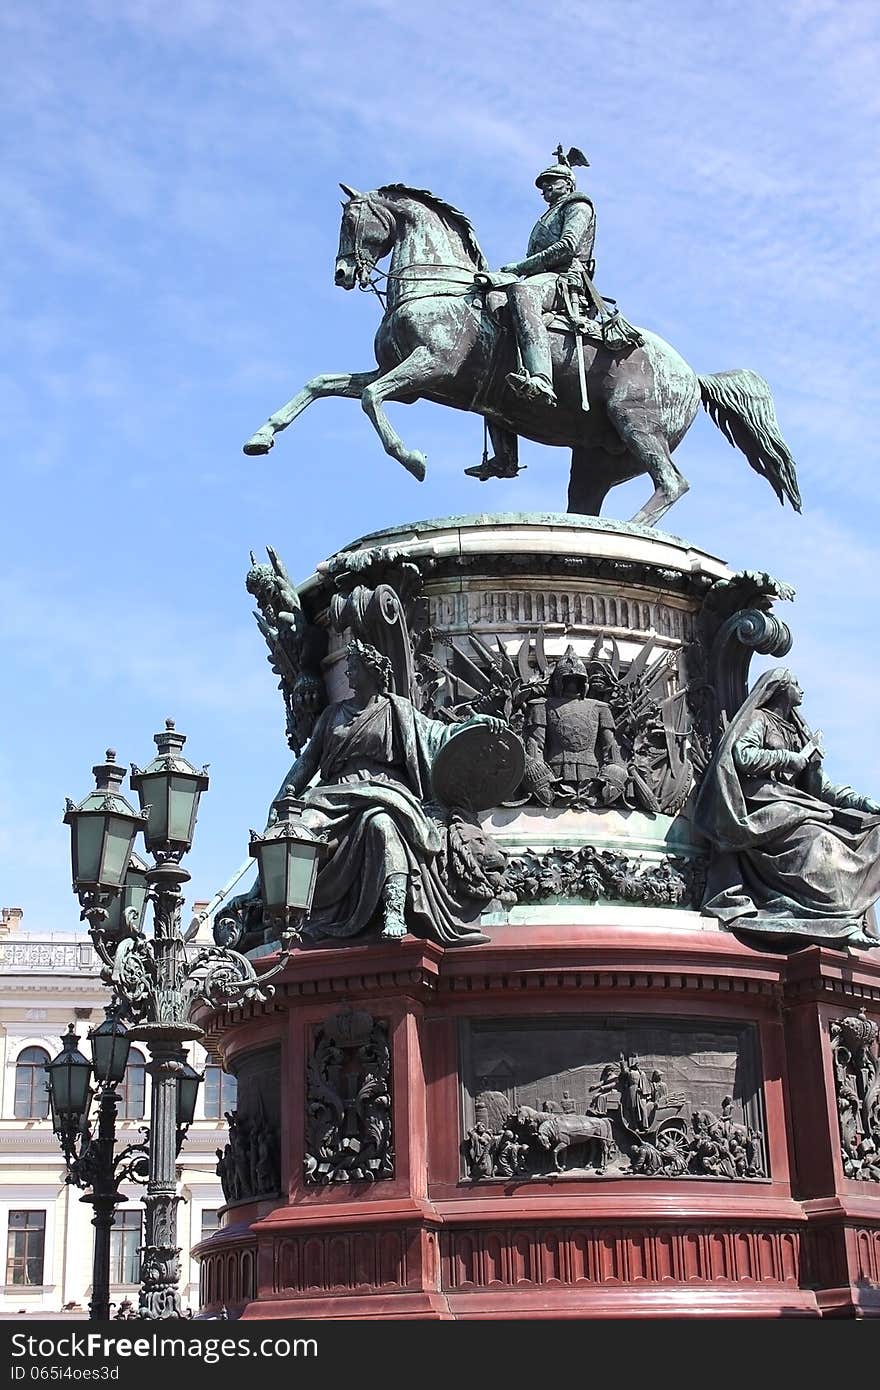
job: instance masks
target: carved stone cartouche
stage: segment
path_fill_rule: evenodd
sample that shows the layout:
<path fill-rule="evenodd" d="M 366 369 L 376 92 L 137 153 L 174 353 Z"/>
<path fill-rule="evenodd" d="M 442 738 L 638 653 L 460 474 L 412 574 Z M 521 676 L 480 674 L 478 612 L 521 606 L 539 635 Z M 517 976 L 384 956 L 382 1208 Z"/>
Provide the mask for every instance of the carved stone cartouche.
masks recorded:
<path fill-rule="evenodd" d="M 394 1176 L 391 1092 L 391 1059 L 387 1024 L 362 1011 L 345 1010 L 327 1020 L 315 1035 L 312 1054 L 307 1063 L 305 1182 L 317 1184 L 381 1180 Z"/>

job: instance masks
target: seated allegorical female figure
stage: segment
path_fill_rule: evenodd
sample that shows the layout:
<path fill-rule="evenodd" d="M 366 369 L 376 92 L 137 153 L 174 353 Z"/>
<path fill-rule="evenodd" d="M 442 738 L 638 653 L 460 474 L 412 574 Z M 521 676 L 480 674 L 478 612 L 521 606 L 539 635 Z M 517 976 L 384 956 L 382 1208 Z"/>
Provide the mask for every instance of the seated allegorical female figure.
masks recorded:
<path fill-rule="evenodd" d="M 377 920 L 384 939 L 399 938 L 410 928 L 447 946 L 486 941 L 475 924 L 481 904 L 459 900 L 448 885 L 443 870 L 444 826 L 432 814 L 431 767 L 440 749 L 467 726 L 480 722 L 501 730 L 503 722 L 481 714 L 461 724 L 446 724 L 421 714 L 407 698 L 390 693 L 391 662 L 373 647 L 355 639 L 348 647 L 348 674 L 352 697 L 331 704 L 320 714 L 308 744 L 283 783 L 305 802 L 303 820 L 327 842 L 328 850 L 320 860 L 312 910 L 302 935 L 311 939 L 350 937 L 364 933 Z"/>
<path fill-rule="evenodd" d="M 704 910 L 731 926 L 757 932 L 877 947 L 880 937 L 865 932 L 865 915 L 880 896 L 880 804 L 844 786 L 834 786 L 823 773 L 821 735 L 811 734 L 798 713 L 803 691 L 789 669 L 779 668 L 764 673 L 728 727 L 703 780 L 695 805 L 695 823 L 714 846 Z"/>

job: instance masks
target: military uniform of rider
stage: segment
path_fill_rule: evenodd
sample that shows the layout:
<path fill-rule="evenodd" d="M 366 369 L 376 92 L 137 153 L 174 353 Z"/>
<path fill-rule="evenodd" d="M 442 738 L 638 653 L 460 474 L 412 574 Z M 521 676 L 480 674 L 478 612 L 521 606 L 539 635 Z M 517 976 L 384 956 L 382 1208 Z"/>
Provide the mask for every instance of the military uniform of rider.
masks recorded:
<path fill-rule="evenodd" d="M 592 280 L 595 231 L 595 213 L 591 198 L 576 189 L 571 166 L 559 148 L 557 162 L 540 173 L 534 182 L 543 192 L 544 181 L 567 180 L 568 192 L 560 190 L 531 232 L 525 259 L 503 266 L 501 270 L 522 277 L 507 288 L 507 296 L 524 370 L 507 375 L 508 384 L 520 395 L 556 405 L 552 382 L 552 365 L 548 332 L 541 315 L 557 307 L 560 279 L 566 279 L 574 292 L 581 293 Z"/>

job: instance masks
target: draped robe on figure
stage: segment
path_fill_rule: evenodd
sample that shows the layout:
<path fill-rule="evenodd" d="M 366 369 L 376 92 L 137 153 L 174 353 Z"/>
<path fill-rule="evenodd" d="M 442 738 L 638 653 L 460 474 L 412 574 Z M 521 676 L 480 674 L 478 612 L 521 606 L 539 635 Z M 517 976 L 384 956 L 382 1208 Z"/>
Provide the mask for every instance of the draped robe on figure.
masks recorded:
<path fill-rule="evenodd" d="M 330 852 L 320 860 L 313 905 L 306 934 L 314 938 L 358 935 L 369 927 L 380 908 L 385 881 L 392 874 L 407 874 L 407 921 L 421 934 L 445 945 L 474 944 L 487 939 L 473 923 L 482 905 L 455 898 L 443 878 L 444 826 L 429 813 L 432 795 L 430 770 L 437 753 L 460 728 L 425 717 L 399 695 L 378 695 L 362 710 L 354 700 L 337 701 L 321 713 L 308 746 L 291 770 L 290 778 L 299 789 L 318 771 L 319 784 L 300 793 L 307 806 L 304 819 L 329 840 Z"/>
<path fill-rule="evenodd" d="M 729 726 L 702 783 L 695 807 L 695 824 L 714 846 L 704 910 L 730 925 L 757 932 L 844 940 L 862 946 L 880 946 L 880 939 L 863 931 L 864 916 L 880 896 L 880 821 L 875 804 L 847 787 L 834 786 L 816 765 L 798 772 L 791 756 L 805 749 L 810 735 L 796 714 L 786 718 L 770 707 L 780 689 L 791 679 L 789 671 L 765 672 Z"/>

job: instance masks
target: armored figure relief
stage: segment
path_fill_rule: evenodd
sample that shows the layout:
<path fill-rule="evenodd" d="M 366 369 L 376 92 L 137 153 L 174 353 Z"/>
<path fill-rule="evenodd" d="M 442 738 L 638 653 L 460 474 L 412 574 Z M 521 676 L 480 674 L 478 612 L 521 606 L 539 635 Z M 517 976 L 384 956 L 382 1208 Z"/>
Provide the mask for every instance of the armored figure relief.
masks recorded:
<path fill-rule="evenodd" d="M 714 846 L 704 910 L 731 926 L 764 934 L 804 937 L 816 941 L 845 941 L 862 946 L 878 946 L 880 940 L 865 927 L 865 915 L 880 896 L 880 804 L 846 786 L 836 786 L 824 775 L 822 735 L 811 733 L 799 714 L 803 691 L 789 669 L 779 668 L 763 674 L 728 728 L 704 777 L 695 807 L 695 824 Z"/>
<path fill-rule="evenodd" d="M 237 1112 L 227 1112 L 225 1117 L 229 1128 L 229 1141 L 224 1148 L 216 1150 L 218 1160 L 215 1171 L 220 1179 L 224 1200 L 228 1203 L 276 1193 L 279 1189 L 280 1175 L 278 1138 L 275 1126 L 264 1114 L 261 1107 L 257 1116 L 246 1117 Z"/>
<path fill-rule="evenodd" d="M 595 804 L 606 804 L 626 783 L 626 773 L 615 738 L 615 722 L 609 703 L 591 697 L 588 691 L 588 672 L 570 645 L 552 672 L 547 697 L 528 704 L 525 714 L 525 739 L 527 762 L 527 785 L 544 805 L 558 798 Z"/>

